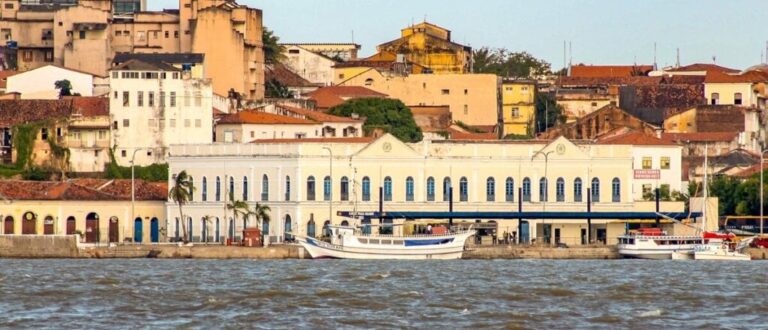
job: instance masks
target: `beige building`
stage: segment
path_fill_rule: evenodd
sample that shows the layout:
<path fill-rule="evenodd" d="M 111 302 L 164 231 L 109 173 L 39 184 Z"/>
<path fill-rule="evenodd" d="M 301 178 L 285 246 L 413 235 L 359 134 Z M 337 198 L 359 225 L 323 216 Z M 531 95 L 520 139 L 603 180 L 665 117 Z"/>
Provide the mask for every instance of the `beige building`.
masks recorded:
<path fill-rule="evenodd" d="M 361 45 L 353 43 L 287 43 L 282 45 L 289 49 L 295 47 L 299 47 L 311 52 L 324 55 L 329 58 L 341 61 L 347 61 L 356 60 L 358 57 L 358 53 L 361 48 Z"/>
<path fill-rule="evenodd" d="M 131 180 L 76 179 L 62 182 L 53 182 L 0 180 L 0 195 L 3 201 L 3 207 L 0 211 L 2 222 L 2 234 L 27 235 L 67 235 L 80 234 L 85 243 L 147 242 L 159 242 L 166 238 L 165 202 L 167 198 L 167 185 L 163 183 L 152 183 L 139 180 L 135 182 L 135 203 L 131 205 Z"/>
<path fill-rule="evenodd" d="M 113 0 L 86 0 L 54 6 L 34 1 L 6 1 L 0 11 L 0 35 L 4 40 L 13 42 L 17 47 L 4 48 L 3 58 L 6 68 L 18 68 L 21 72 L 49 64 L 53 64 L 102 76 L 106 74 L 116 53 L 205 53 L 206 68 L 205 77 L 214 80 L 214 91 L 222 96 L 232 89 L 249 99 L 261 99 L 264 95 L 264 58 L 261 41 L 262 33 L 262 14 L 260 10 L 237 4 L 234 0 L 179 0 L 179 11 L 146 12 L 138 11 L 126 14 L 113 15 Z"/>
<path fill-rule="evenodd" d="M 532 136 L 535 131 L 536 113 L 535 105 L 536 89 L 536 82 L 531 80 L 507 79 L 503 79 L 501 85 L 502 105 L 503 135 L 508 135 L 512 134 L 519 135 L 527 135 Z"/>
<path fill-rule="evenodd" d="M 391 98 L 399 99 L 408 106 L 434 106 L 447 105 L 454 121 L 461 121 L 469 125 L 478 126 L 496 126 L 499 122 L 499 81 L 496 75 L 490 74 L 427 74 L 393 75 L 370 68 L 363 72 L 336 83 L 342 86 L 362 86 L 387 95 Z"/>
<path fill-rule="evenodd" d="M 548 141 L 428 141 L 406 144 L 387 134 L 375 139 L 365 138 L 311 139 L 261 141 L 257 143 L 172 146 L 169 165 L 171 174 L 185 171 L 193 176 L 198 188 L 192 201 L 184 210 L 196 227 L 207 216 L 219 219 L 215 232 L 226 233 L 257 225 L 252 218 L 234 221 L 232 213 L 224 208 L 224 197 L 231 193 L 238 200 L 269 205 L 271 220 L 258 224 L 272 242 L 284 240 L 287 232 L 319 237 L 325 224 L 378 224 L 378 219 L 356 219 L 341 217 L 338 212 L 356 212 L 363 214 L 377 211 L 382 199 L 384 211 L 448 211 L 448 187 L 453 187 L 454 211 L 515 211 L 520 197 L 525 211 L 586 211 L 588 194 L 592 196 L 592 211 L 653 211 L 653 202 L 638 201 L 634 194 L 633 147 L 624 145 L 576 144 L 564 138 Z M 526 219 L 519 234 L 523 241 L 564 242 L 570 244 L 586 244 L 587 225 L 585 220 L 554 220 Z M 624 233 L 625 222 L 611 220 L 592 220 L 592 239 L 615 244 L 615 237 Z M 498 220 L 478 219 L 483 226 L 491 226 L 497 234 L 517 232 L 517 220 Z M 662 204 L 662 211 L 683 211 L 683 202 Z M 168 219 L 178 217 L 168 203 Z M 194 229 L 194 235 L 199 236 L 202 229 Z M 679 165 L 679 158 L 672 161 Z"/>
<path fill-rule="evenodd" d="M 288 44 L 284 44 L 286 60 L 283 62 L 290 70 L 312 83 L 322 86 L 328 86 L 332 84 L 334 71 L 333 67 L 337 62 L 333 59 L 321 53 L 309 50 L 302 45 Z"/>
<path fill-rule="evenodd" d="M 68 80 L 72 86 L 71 93 L 86 97 L 93 96 L 101 96 L 109 93 L 109 84 L 106 76 L 97 76 L 89 73 L 81 72 L 53 65 L 46 65 L 38 68 L 16 74 L 7 78 L 7 82 L 6 93 L 19 93 L 21 99 L 58 99 L 60 92 L 55 86 L 56 81 L 64 80 Z"/>

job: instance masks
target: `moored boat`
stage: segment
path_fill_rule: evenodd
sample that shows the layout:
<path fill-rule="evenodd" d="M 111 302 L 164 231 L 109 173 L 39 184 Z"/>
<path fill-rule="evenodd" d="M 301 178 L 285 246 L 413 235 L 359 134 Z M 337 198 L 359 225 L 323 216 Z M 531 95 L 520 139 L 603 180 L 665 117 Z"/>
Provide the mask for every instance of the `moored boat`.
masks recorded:
<path fill-rule="evenodd" d="M 623 257 L 631 258 L 652 259 L 672 259 L 673 253 L 677 253 L 681 259 L 683 254 L 693 253 L 695 246 L 703 244 L 703 236 L 688 236 L 670 235 L 658 228 L 641 228 L 625 235 L 619 236 L 618 251 Z"/>
<path fill-rule="evenodd" d="M 386 235 L 374 235 L 362 233 L 358 228 L 344 226 L 330 226 L 331 236 L 331 242 L 326 242 L 316 238 L 296 235 L 297 240 L 308 251 L 312 258 L 370 259 L 458 259 L 462 257 L 466 240 L 475 234 L 475 230 L 470 229 L 451 233 L 404 236 Z"/>
<path fill-rule="evenodd" d="M 733 243 L 728 240 L 718 239 L 709 239 L 708 243 L 696 247 L 694 251 L 694 260 L 725 260 L 744 261 L 751 260 L 751 256 L 740 252 L 735 248 Z"/>

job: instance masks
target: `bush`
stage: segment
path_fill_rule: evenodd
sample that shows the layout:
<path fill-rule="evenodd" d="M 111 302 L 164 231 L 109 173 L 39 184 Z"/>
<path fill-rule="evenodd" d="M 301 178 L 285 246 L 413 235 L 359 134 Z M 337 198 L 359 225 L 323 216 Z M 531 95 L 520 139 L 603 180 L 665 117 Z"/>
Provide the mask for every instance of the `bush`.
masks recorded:
<path fill-rule="evenodd" d="M 383 128 L 391 134 L 401 140 L 407 142 L 416 142 L 421 141 L 423 137 L 421 129 L 416 125 L 411 110 L 399 100 L 395 99 L 373 98 L 360 98 L 349 100 L 339 105 L 329 109 L 328 113 L 337 116 L 350 117 L 355 114 L 365 118 L 364 131 L 370 132 L 372 128 Z"/>

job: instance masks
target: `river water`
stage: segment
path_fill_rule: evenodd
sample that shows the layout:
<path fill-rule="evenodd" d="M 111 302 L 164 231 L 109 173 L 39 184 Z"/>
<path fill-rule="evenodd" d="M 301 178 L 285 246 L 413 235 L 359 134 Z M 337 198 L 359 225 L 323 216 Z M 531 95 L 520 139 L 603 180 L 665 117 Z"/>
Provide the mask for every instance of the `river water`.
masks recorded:
<path fill-rule="evenodd" d="M 768 328 L 768 263 L 757 261 L 742 263 L 716 262 L 624 260 L 588 261 L 522 260 L 390 261 L 312 260 L 207 260 L 107 259 L 101 260 L 0 260 L 0 328 L 54 328 L 77 329 L 110 328 L 367 328 L 632 328 L 636 329 L 685 328 Z"/>

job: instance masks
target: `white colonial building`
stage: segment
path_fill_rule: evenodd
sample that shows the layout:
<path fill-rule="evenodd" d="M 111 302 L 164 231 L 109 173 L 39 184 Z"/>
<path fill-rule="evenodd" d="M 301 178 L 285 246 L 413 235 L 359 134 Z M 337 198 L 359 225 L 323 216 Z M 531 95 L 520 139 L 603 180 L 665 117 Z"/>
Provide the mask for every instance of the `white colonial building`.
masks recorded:
<path fill-rule="evenodd" d="M 184 170 L 192 176 L 195 188 L 193 200 L 183 208 L 191 225 L 193 240 L 200 240 L 202 234 L 210 241 L 219 241 L 231 235 L 232 224 L 237 237 L 244 226 L 256 226 L 234 218 L 224 205 L 231 192 L 236 199 L 270 206 L 271 219 L 260 225 L 273 242 L 285 239 L 288 232 L 319 237 L 325 224 L 362 224 L 359 220 L 342 217 L 337 212 L 343 211 L 361 213 L 378 211 L 381 199 L 384 211 L 449 211 L 448 187 L 453 187 L 454 211 L 516 211 L 521 201 L 523 211 L 587 211 L 588 194 L 591 199 L 593 211 L 654 211 L 654 203 L 635 200 L 633 146 L 606 144 L 575 144 L 564 138 L 548 141 L 423 141 L 419 143 L 404 143 L 388 134 L 378 138 L 345 138 L 264 140 L 246 144 L 179 145 L 171 147 L 170 166 L 171 177 Z M 569 244 L 585 244 L 588 224 L 583 220 L 546 220 L 526 219 L 518 233 L 518 220 L 502 220 L 472 219 L 481 223 L 494 225 L 484 233 L 500 236 L 505 232 L 518 236 L 523 241 L 565 242 Z M 612 243 L 625 229 L 624 221 L 592 220 L 592 240 Z M 176 235 L 179 221 L 178 211 L 170 201 L 167 208 L 169 223 L 169 235 Z M 662 203 L 663 211 L 683 211 L 683 202 Z M 361 220 L 377 225 L 378 218 Z M 679 156 L 671 162 L 679 164 Z"/>
<path fill-rule="evenodd" d="M 72 88 L 70 93 L 82 96 L 100 96 L 109 92 L 109 83 L 107 77 L 103 77 L 71 69 L 61 67 L 54 65 L 48 65 L 14 75 L 7 78 L 7 82 L 6 93 L 19 93 L 22 99 L 59 99 L 59 91 L 55 87 L 56 81 L 67 80 L 70 82 Z"/>
<path fill-rule="evenodd" d="M 112 140 L 116 160 L 121 165 L 128 166 L 136 150 L 136 165 L 146 165 L 166 162 L 168 147 L 173 144 L 198 144 L 213 143 L 212 89 L 210 80 L 193 78 L 189 72 L 173 66 L 161 63 L 149 63 L 138 60 L 130 60 L 117 66 L 110 71 L 110 114 L 112 122 Z"/>

